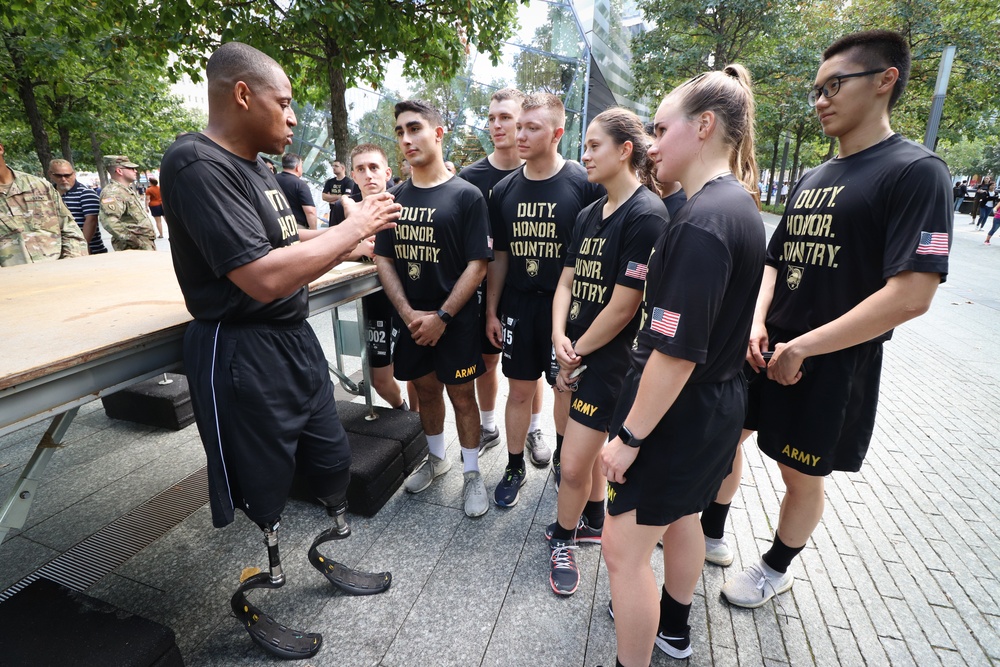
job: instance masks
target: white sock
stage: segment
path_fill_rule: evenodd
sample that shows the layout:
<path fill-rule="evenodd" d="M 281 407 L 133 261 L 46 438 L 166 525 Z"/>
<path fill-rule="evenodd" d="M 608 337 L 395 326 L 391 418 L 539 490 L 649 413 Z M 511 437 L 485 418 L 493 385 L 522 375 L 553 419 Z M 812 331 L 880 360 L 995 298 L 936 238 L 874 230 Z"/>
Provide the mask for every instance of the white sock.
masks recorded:
<path fill-rule="evenodd" d="M 462 448 L 463 460 L 463 472 L 479 471 L 478 456 L 478 447 L 470 448 Z"/>
<path fill-rule="evenodd" d="M 443 433 L 433 435 L 426 435 L 430 453 L 438 458 L 443 459 L 445 458 L 445 438 Z"/>
<path fill-rule="evenodd" d="M 495 410 L 485 411 L 480 410 L 482 428 L 487 431 L 493 431 L 495 427 Z"/>
<path fill-rule="evenodd" d="M 529 433 L 536 430 L 540 430 L 541 413 L 534 414 L 534 412 L 531 417 L 529 428 Z"/>

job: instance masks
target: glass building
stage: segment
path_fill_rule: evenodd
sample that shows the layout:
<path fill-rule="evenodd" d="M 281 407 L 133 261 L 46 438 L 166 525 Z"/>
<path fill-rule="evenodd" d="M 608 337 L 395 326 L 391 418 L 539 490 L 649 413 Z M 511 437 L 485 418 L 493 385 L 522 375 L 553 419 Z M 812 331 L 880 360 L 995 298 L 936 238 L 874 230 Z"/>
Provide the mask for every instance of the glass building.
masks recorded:
<path fill-rule="evenodd" d="M 641 15 L 632 0 L 535 0 L 519 8 L 518 30 L 505 42 L 499 64 L 494 66 L 488 57 L 471 48 L 464 71 L 449 82 L 431 83 L 406 78 L 402 73 L 402 63 L 393 63 L 380 91 L 357 87 L 347 92 L 351 143 L 371 142 L 382 146 L 390 157 L 394 173 L 398 173 L 400 162 L 393 133 L 393 105 L 401 99 L 415 97 L 427 100 L 439 108 L 446 118 L 445 157 L 461 168 L 488 154 L 492 147 L 485 126 L 490 96 L 500 88 L 515 87 L 527 93 L 548 92 L 558 95 L 567 107 L 566 131 L 559 148 L 564 158 L 579 160 L 584 132 L 588 121 L 609 106 L 629 106 L 644 118 L 649 116 L 649 103 L 634 91 L 629 44 L 632 35 L 643 29 Z M 305 176 L 317 184 L 332 175 L 333 150 L 326 129 L 326 113 L 309 107 L 295 110 L 299 117 L 296 145 L 289 149 L 305 157 Z"/>

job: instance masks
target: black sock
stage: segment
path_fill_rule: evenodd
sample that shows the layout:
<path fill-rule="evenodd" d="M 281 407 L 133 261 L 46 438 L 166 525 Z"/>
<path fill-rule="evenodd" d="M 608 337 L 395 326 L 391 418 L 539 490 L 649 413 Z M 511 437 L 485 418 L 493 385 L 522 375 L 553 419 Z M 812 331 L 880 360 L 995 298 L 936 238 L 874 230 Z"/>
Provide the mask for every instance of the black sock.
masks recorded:
<path fill-rule="evenodd" d="M 554 525 L 552 535 L 552 539 L 568 541 L 572 539 L 576 528 L 566 529 L 561 526 L 558 521 Z"/>
<path fill-rule="evenodd" d="M 616 655 L 616 667 L 625 667 L 620 661 Z"/>
<path fill-rule="evenodd" d="M 780 573 L 785 573 L 793 559 L 803 550 L 804 546 L 796 548 L 789 547 L 784 544 L 775 532 L 772 546 L 769 551 L 762 555 L 763 561 L 771 568 Z"/>
<path fill-rule="evenodd" d="M 557 433 L 556 436 L 556 445 L 554 455 L 554 461 L 560 461 L 561 452 L 564 436 Z"/>
<path fill-rule="evenodd" d="M 524 470 L 524 451 L 518 454 L 508 453 L 508 467 L 509 467 L 515 470 Z"/>
<path fill-rule="evenodd" d="M 660 610 L 659 631 L 668 637 L 684 637 L 688 635 L 689 631 L 688 621 L 691 604 L 684 605 L 674 600 L 664 587 L 661 591 Z"/>
<path fill-rule="evenodd" d="M 596 529 L 602 529 L 605 519 L 605 513 L 604 500 L 599 501 L 588 501 L 586 505 L 583 513 L 587 520 L 588 525 Z"/>
<path fill-rule="evenodd" d="M 704 535 L 709 538 L 714 539 L 720 539 L 724 537 L 724 528 L 726 519 L 730 508 L 730 504 L 721 504 L 713 501 L 708 508 L 704 510 L 701 516 L 701 523 Z"/>

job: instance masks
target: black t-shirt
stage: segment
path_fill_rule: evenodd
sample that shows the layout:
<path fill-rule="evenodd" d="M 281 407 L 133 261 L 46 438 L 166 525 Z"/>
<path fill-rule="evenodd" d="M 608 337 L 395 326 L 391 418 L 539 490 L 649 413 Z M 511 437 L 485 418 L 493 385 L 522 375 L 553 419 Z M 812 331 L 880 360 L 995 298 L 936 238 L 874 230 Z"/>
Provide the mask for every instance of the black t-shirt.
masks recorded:
<path fill-rule="evenodd" d="M 491 258 L 490 242 L 486 203 L 478 189 L 462 179 L 453 177 L 439 185 L 429 188 L 418 188 L 409 179 L 391 190 L 396 202 L 403 207 L 396 228 L 380 232 L 376 235 L 375 254 L 392 259 L 410 305 L 418 309 L 437 309 L 446 299 L 470 261 Z"/>
<path fill-rule="evenodd" d="M 940 273 L 943 282 L 947 273 L 952 230 L 953 204 L 949 171 L 943 161 L 927 148 L 896 135 L 849 157 L 833 159 L 804 174 L 790 194 L 782 220 L 768 244 L 767 263 L 777 269 L 774 293 L 765 323 L 797 336 L 838 318 L 884 286 L 887 279 L 905 271 Z M 891 331 L 875 340 L 889 340 Z"/>
<path fill-rule="evenodd" d="M 766 238 L 760 215 L 752 198 L 731 174 L 709 182 L 685 204 L 657 240 L 650 258 L 644 298 L 642 322 L 632 355 L 633 368 L 642 371 L 653 349 L 670 356 L 697 363 L 688 384 L 723 382 L 735 377 L 743 366 L 755 304 L 763 272 Z"/>
<path fill-rule="evenodd" d="M 200 133 L 191 133 L 180 138 L 168 149 L 161 162 L 161 185 L 164 213 L 170 229 L 173 265 L 188 309 L 194 318 L 209 321 L 298 323 L 308 314 L 307 291 L 305 285 L 290 296 L 266 303 L 254 300 L 226 277 L 227 273 L 268 254 L 271 250 L 298 242 L 298 228 L 282 190 L 262 159 L 249 161 L 227 151 Z"/>
<path fill-rule="evenodd" d="M 304 181 L 290 172 L 282 172 L 276 175 L 276 179 L 286 198 L 298 225 L 301 228 L 308 228 L 308 221 L 303 206 L 315 207 L 311 192 Z"/>
<path fill-rule="evenodd" d="M 495 251 L 509 252 L 509 261 L 506 286 L 525 292 L 554 293 L 563 267 L 566 253 L 579 212 L 586 206 L 604 195 L 604 187 L 587 182 L 586 171 L 579 163 L 568 161 L 555 176 L 541 181 L 530 180 L 524 176 L 523 169 L 516 171 L 502 180 L 493 189 L 489 204 Z"/>
<path fill-rule="evenodd" d="M 343 207 L 342 201 L 339 199 L 330 205 L 329 227 L 338 226 L 345 218 L 345 213 Z M 361 189 L 359 188 L 350 196 L 353 201 L 360 202 L 363 200 Z"/>
<path fill-rule="evenodd" d="M 668 214 L 659 198 L 644 186 L 640 187 L 608 217 L 603 217 L 604 197 L 586 207 L 579 215 L 572 241 L 567 252 L 565 266 L 574 268 L 571 303 L 567 323 L 577 332 L 589 327 L 611 299 L 615 284 L 642 291 L 644 287 L 650 253 L 656 240 L 667 225 Z M 618 335 L 630 342 L 634 338 L 641 316 L 638 311 L 634 318 Z"/>
<path fill-rule="evenodd" d="M 332 194 L 338 197 L 344 195 L 353 195 L 356 189 L 354 181 L 346 176 L 342 179 L 330 178 L 325 183 L 322 192 L 324 194 Z"/>
<path fill-rule="evenodd" d="M 662 202 L 667 209 L 671 219 L 675 216 L 678 210 L 687 202 L 687 198 L 685 192 L 681 189 L 662 199 Z"/>
<path fill-rule="evenodd" d="M 478 187 L 486 200 L 489 201 L 493 187 L 504 178 L 512 173 L 521 169 L 520 166 L 512 170 L 502 170 L 495 167 L 490 163 L 489 159 L 484 157 L 458 172 L 459 177 L 469 182 Z"/>
<path fill-rule="evenodd" d="M 957 198 L 964 197 L 966 192 L 966 187 L 962 185 L 957 185 L 953 187 L 953 197 L 957 199 Z"/>

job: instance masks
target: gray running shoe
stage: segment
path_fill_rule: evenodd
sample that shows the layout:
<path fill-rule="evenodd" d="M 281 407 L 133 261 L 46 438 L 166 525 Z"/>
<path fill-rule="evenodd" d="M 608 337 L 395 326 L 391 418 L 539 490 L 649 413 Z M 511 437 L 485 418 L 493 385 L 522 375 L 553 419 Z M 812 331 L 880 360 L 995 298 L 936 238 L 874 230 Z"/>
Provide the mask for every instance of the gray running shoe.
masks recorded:
<path fill-rule="evenodd" d="M 464 473 L 464 484 L 463 488 L 464 508 L 465 514 L 470 517 L 476 517 L 484 515 L 489 510 L 489 503 L 487 491 L 480 471 L 470 471 Z"/>
<path fill-rule="evenodd" d="M 478 454 L 481 456 L 485 451 L 494 447 L 501 442 L 499 430 L 496 426 L 490 431 L 481 428 L 481 435 L 478 448 Z M 464 452 L 460 452 L 460 458 L 464 461 Z"/>
<path fill-rule="evenodd" d="M 408 476 L 404 482 L 404 487 L 407 492 L 414 493 L 418 493 L 424 490 L 430 486 L 434 479 L 446 473 L 452 467 L 452 463 L 445 459 L 438 458 L 432 454 L 428 454 L 428 457 L 422 461 L 414 471 Z"/>
<path fill-rule="evenodd" d="M 723 567 L 727 567 L 732 564 L 734 558 L 733 553 L 725 539 L 725 538 L 716 539 L 705 537 L 706 553 L 705 560 L 710 563 Z"/>
<path fill-rule="evenodd" d="M 544 467 L 548 465 L 552 456 L 552 452 L 545 442 L 540 428 L 528 433 L 525 443 L 531 463 L 537 467 Z"/>
<path fill-rule="evenodd" d="M 724 583 L 721 590 L 723 596 L 733 605 L 746 608 L 756 608 L 762 606 L 773 597 L 788 590 L 792 587 L 794 579 L 790 572 L 782 574 L 774 571 L 761 560 Z"/>

